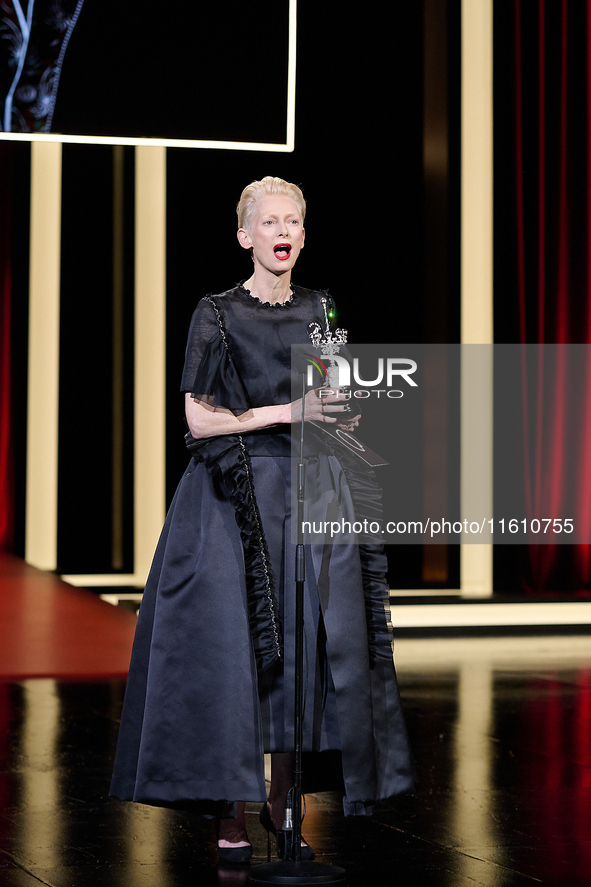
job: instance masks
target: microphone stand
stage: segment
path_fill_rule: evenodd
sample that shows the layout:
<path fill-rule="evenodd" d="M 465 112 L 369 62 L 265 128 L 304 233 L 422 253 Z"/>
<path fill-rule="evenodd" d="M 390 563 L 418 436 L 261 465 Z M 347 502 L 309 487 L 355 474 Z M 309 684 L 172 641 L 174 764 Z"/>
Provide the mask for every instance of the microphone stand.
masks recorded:
<path fill-rule="evenodd" d="M 305 549 L 303 527 L 304 520 L 305 488 L 304 437 L 306 381 L 302 373 L 302 407 L 300 429 L 300 451 L 297 472 L 297 535 L 295 569 L 296 600 L 295 605 L 295 677 L 294 700 L 294 785 L 291 790 L 293 826 L 291 840 L 285 843 L 291 850 L 289 859 L 252 867 L 250 871 L 247 883 L 263 885 L 331 885 L 335 887 L 346 887 L 346 877 L 344 869 L 312 860 L 301 860 L 302 757 L 303 735 L 304 629 Z"/>

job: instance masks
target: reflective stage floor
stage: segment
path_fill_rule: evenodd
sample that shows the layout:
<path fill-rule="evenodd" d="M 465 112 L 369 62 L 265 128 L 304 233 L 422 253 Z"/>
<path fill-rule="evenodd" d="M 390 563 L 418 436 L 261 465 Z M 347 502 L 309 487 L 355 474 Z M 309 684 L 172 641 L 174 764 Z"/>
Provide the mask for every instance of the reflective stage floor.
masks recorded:
<path fill-rule="evenodd" d="M 337 793 L 309 794 L 303 832 L 321 860 L 345 867 L 350 885 L 421 885 L 459 887 L 544 884 L 577 887 L 591 884 L 591 638 L 574 636 L 446 639 L 402 639 L 396 642 L 396 663 L 421 785 L 416 795 L 382 804 L 372 820 L 343 819 Z M 217 868 L 212 823 L 184 813 L 123 803 L 106 797 L 124 687 L 122 678 L 92 680 L 37 678 L 0 682 L 0 884 L 7 887 L 107 887 L 172 887 L 246 883 L 248 869 Z M 252 806 L 249 831 L 255 852 L 253 864 L 267 862 L 267 840 Z"/>

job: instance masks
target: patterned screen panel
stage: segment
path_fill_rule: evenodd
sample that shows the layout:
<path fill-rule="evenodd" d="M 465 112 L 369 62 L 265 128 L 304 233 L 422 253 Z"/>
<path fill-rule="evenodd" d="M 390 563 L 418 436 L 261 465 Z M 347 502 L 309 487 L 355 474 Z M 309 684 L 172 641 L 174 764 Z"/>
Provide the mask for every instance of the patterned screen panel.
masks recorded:
<path fill-rule="evenodd" d="M 111 5 L 97 0 L 0 0 L 0 130 L 4 133 L 50 133 L 91 138 L 202 140 L 282 145 L 291 139 L 289 119 L 295 88 L 295 0 L 261 0 L 255 4 L 224 3 L 145 4 L 144 0 L 129 0 Z"/>

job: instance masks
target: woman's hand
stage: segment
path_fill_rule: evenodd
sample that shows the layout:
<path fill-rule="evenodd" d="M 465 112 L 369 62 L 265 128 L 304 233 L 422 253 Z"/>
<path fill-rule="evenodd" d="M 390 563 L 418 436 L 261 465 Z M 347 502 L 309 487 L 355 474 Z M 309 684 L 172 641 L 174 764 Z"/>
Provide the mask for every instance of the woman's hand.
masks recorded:
<path fill-rule="evenodd" d="M 335 424 L 342 428 L 350 429 L 358 424 L 359 416 L 351 416 L 352 411 L 349 402 L 349 396 L 341 389 L 319 388 L 308 391 L 304 398 L 304 421 L 311 421 Z M 302 398 L 291 403 L 292 422 L 296 423 L 301 421 L 302 417 Z"/>

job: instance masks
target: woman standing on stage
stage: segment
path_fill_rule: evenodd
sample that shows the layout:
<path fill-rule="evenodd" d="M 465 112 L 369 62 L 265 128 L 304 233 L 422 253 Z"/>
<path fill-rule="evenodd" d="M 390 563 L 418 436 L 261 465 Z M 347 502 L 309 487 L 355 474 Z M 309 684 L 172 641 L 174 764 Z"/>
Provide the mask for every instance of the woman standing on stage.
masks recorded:
<path fill-rule="evenodd" d="M 198 303 L 191 322 L 182 381 L 192 458 L 171 504 L 142 600 L 127 687 L 112 785 L 114 796 L 143 803 L 193 809 L 218 817 L 218 854 L 221 859 L 246 860 L 253 853 L 245 828 L 244 801 L 262 801 L 261 822 L 270 832 L 280 827 L 292 778 L 293 730 L 295 551 L 290 528 L 291 424 L 301 422 L 302 402 L 292 402 L 291 345 L 309 343 L 308 326 L 316 321 L 324 328 L 326 294 L 294 285 L 290 275 L 305 241 L 305 202 L 300 188 L 281 179 L 268 176 L 245 187 L 237 207 L 239 244 L 253 256 L 251 278 L 219 295 L 206 297 Z M 384 553 L 377 545 L 309 545 L 305 593 L 305 670 L 304 751 L 317 752 L 333 749 L 341 751 L 345 814 L 365 815 L 374 801 L 413 789 L 413 773 L 393 664 Z M 304 419 L 351 428 L 357 423 L 340 395 L 320 399 L 312 389 L 305 397 Z M 347 474 L 330 446 L 319 442 L 311 468 L 324 484 L 347 487 Z M 264 752 L 272 754 L 272 778 L 268 799 L 264 776 Z M 301 858 L 311 858 L 314 852 L 303 844 Z"/>

